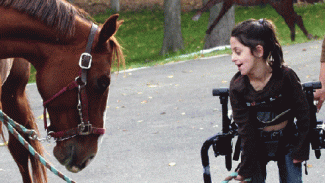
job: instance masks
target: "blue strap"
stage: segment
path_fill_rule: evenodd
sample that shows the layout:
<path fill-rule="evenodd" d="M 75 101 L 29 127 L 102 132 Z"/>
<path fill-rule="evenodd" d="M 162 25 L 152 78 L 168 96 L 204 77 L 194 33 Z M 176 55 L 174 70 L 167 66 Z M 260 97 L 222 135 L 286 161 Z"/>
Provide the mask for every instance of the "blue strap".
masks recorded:
<path fill-rule="evenodd" d="M 232 172 L 230 175 L 230 176 L 235 177 L 239 176 L 238 175 L 238 173 L 236 172 Z"/>
<path fill-rule="evenodd" d="M 236 172 L 232 172 L 229 176 L 229 177 L 233 177 L 234 178 L 238 176 L 238 173 Z M 252 181 L 252 178 L 247 178 L 242 181 L 247 181 L 248 182 Z M 230 180 L 225 180 L 220 183 L 229 183 Z"/>

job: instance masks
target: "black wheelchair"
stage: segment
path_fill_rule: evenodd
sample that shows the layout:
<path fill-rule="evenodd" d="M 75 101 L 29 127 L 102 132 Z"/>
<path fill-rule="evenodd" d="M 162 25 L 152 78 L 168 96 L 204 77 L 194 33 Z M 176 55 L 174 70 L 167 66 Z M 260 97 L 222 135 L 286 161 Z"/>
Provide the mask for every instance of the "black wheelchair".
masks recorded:
<path fill-rule="evenodd" d="M 222 107 L 222 131 L 211 137 L 206 140 L 203 144 L 201 150 L 201 158 L 203 169 L 203 175 L 204 183 L 211 183 L 211 176 L 210 171 L 208 151 L 212 145 L 215 157 L 221 156 L 225 156 L 225 166 L 229 172 L 232 168 L 232 160 L 238 161 L 240 154 L 240 138 L 238 137 L 236 142 L 234 152 L 232 145 L 233 138 L 238 135 L 237 129 L 237 125 L 232 121 L 231 116 L 228 115 L 228 108 L 229 88 L 220 88 L 216 89 L 213 89 L 212 96 L 219 96 Z M 310 134 L 311 136 L 310 141 L 312 149 L 314 150 L 315 156 L 318 160 L 321 156 L 321 149 L 325 149 L 325 123 L 322 121 L 318 121 L 316 115 L 317 109 L 314 103 L 314 91 L 321 88 L 321 82 L 308 82 L 302 84 L 303 90 L 305 92 L 308 102 L 310 106 L 311 122 L 311 127 Z"/>

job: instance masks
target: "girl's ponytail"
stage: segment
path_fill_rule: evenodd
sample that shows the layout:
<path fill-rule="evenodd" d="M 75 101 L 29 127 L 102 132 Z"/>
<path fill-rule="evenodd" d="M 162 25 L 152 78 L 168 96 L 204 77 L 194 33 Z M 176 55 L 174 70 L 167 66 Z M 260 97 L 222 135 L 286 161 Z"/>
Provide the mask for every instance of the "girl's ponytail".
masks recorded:
<path fill-rule="evenodd" d="M 275 72 L 279 71 L 283 64 L 284 63 L 283 56 L 282 48 L 281 48 L 280 44 L 276 43 L 274 43 L 274 47 L 272 51 L 271 52 L 272 59 L 271 62 L 271 66 L 274 72 Z"/>

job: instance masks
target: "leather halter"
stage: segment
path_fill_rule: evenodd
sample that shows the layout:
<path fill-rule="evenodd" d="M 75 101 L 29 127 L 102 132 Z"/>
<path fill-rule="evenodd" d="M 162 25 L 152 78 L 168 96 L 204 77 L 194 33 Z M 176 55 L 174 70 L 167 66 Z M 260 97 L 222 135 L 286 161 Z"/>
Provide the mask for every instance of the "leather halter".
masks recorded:
<path fill-rule="evenodd" d="M 92 24 L 91 30 L 89 35 L 87 44 L 85 52 L 81 54 L 79 62 L 80 69 L 78 77 L 73 81 L 54 95 L 49 99 L 43 103 L 44 109 L 44 124 L 46 131 L 48 126 L 47 127 L 46 111 L 47 105 L 55 99 L 62 95 L 64 93 L 71 90 L 78 89 L 78 103 L 77 108 L 80 118 L 81 123 L 75 128 L 69 130 L 56 132 L 52 131 L 48 132 L 48 137 L 53 137 L 57 141 L 62 141 L 80 135 L 100 134 L 101 135 L 105 133 L 105 128 L 99 128 L 93 127 L 89 120 L 88 109 L 88 98 L 86 90 L 87 78 L 88 71 L 91 67 L 92 59 L 91 53 L 92 45 L 98 26 L 94 24 Z"/>

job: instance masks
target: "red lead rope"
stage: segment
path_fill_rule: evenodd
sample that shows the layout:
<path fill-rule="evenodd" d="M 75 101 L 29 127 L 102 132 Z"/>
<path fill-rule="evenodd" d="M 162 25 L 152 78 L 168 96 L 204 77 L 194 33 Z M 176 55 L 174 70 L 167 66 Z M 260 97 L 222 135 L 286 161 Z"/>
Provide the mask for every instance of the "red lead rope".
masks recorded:
<path fill-rule="evenodd" d="M 48 104 L 52 101 L 60 96 L 67 91 L 70 91 L 78 87 L 79 86 L 77 82 L 78 81 L 74 81 L 72 82 L 67 86 L 62 89 L 57 93 L 51 97 L 51 98 L 44 102 L 43 101 L 44 112 L 43 110 L 44 122 L 44 127 L 46 131 L 47 129 L 47 119 L 46 114 L 47 104 Z"/>

